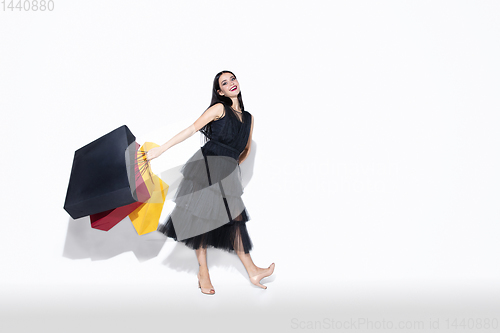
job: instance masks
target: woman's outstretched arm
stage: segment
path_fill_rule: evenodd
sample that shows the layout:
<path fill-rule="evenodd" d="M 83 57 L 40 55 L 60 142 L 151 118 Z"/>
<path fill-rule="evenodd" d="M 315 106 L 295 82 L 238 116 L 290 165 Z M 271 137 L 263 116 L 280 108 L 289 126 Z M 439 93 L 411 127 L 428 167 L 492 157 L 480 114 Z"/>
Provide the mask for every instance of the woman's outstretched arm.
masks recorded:
<path fill-rule="evenodd" d="M 177 134 L 165 143 L 159 147 L 151 148 L 147 153 L 147 159 L 151 160 L 158 157 L 166 151 L 175 145 L 185 140 L 201 129 L 203 127 L 210 122 L 221 115 L 224 109 L 223 104 L 217 103 L 209 108 L 191 125 Z"/>

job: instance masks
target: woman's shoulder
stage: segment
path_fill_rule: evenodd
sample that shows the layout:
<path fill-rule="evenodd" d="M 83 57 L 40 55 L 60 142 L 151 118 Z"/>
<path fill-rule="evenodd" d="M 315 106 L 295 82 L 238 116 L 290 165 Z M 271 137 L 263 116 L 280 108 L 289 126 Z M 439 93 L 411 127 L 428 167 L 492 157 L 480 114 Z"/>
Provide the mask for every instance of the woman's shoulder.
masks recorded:
<path fill-rule="evenodd" d="M 225 104 L 221 102 L 218 102 L 216 103 L 211 106 L 212 108 L 216 108 L 220 109 L 225 108 Z"/>
<path fill-rule="evenodd" d="M 225 106 L 223 103 L 217 103 L 213 105 L 216 106 L 220 113 L 217 116 L 212 122 L 227 118 L 224 116 L 226 115 Z"/>

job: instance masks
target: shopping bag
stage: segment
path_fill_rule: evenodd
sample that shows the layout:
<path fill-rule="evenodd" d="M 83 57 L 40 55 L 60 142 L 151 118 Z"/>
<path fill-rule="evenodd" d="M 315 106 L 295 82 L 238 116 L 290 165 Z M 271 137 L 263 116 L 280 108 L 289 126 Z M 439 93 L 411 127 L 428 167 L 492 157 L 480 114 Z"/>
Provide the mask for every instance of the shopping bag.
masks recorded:
<path fill-rule="evenodd" d="M 127 161 L 126 149 L 135 142 L 135 137 L 125 124 L 75 151 L 71 173 L 65 201 L 64 208 L 74 220 L 89 215 L 105 212 L 116 208 L 138 202 L 130 185 L 136 183 L 129 180 L 130 175 L 135 173 L 133 161 Z"/>
<path fill-rule="evenodd" d="M 142 176 L 151 196 L 148 200 L 133 211 L 129 216 L 138 234 L 141 235 L 157 230 L 161 214 L 168 191 L 169 185 L 156 175 L 152 171 L 149 163 L 146 159 L 146 152 L 153 147 L 158 147 L 158 145 L 147 141 L 139 150 L 137 156 L 138 156 L 139 166 L 143 171 Z"/>

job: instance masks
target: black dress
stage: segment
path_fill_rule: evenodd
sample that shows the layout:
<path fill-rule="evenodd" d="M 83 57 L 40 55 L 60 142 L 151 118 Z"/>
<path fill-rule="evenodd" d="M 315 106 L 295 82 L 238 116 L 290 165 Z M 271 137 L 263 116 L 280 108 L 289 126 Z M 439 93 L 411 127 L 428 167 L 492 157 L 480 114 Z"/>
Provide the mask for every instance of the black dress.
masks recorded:
<path fill-rule="evenodd" d="M 165 223 L 160 223 L 157 230 L 169 237 L 182 242 L 192 249 L 211 247 L 218 248 L 229 252 L 242 251 L 249 253 L 253 246 L 246 227 L 246 222 L 251 219 L 242 201 L 243 187 L 241 181 L 241 172 L 238 162 L 239 157 L 247 144 L 251 128 L 252 116 L 249 112 L 245 111 L 239 114 L 230 107 L 225 105 L 223 117 L 210 123 L 211 133 L 203 132 L 210 140 L 203 145 L 186 163 L 181 170 L 183 177 L 174 198 L 175 207 L 167 218 Z"/>

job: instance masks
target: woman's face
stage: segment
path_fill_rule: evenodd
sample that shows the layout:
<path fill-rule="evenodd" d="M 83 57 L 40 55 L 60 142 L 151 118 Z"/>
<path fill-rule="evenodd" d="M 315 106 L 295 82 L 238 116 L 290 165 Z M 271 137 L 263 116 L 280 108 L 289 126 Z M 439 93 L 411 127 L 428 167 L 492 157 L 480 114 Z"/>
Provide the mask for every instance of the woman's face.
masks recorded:
<path fill-rule="evenodd" d="M 236 78 L 233 74 L 229 73 L 223 73 L 219 78 L 219 85 L 220 87 L 219 94 L 223 95 L 230 98 L 235 97 L 239 94 L 240 90 L 239 84 Z"/>

